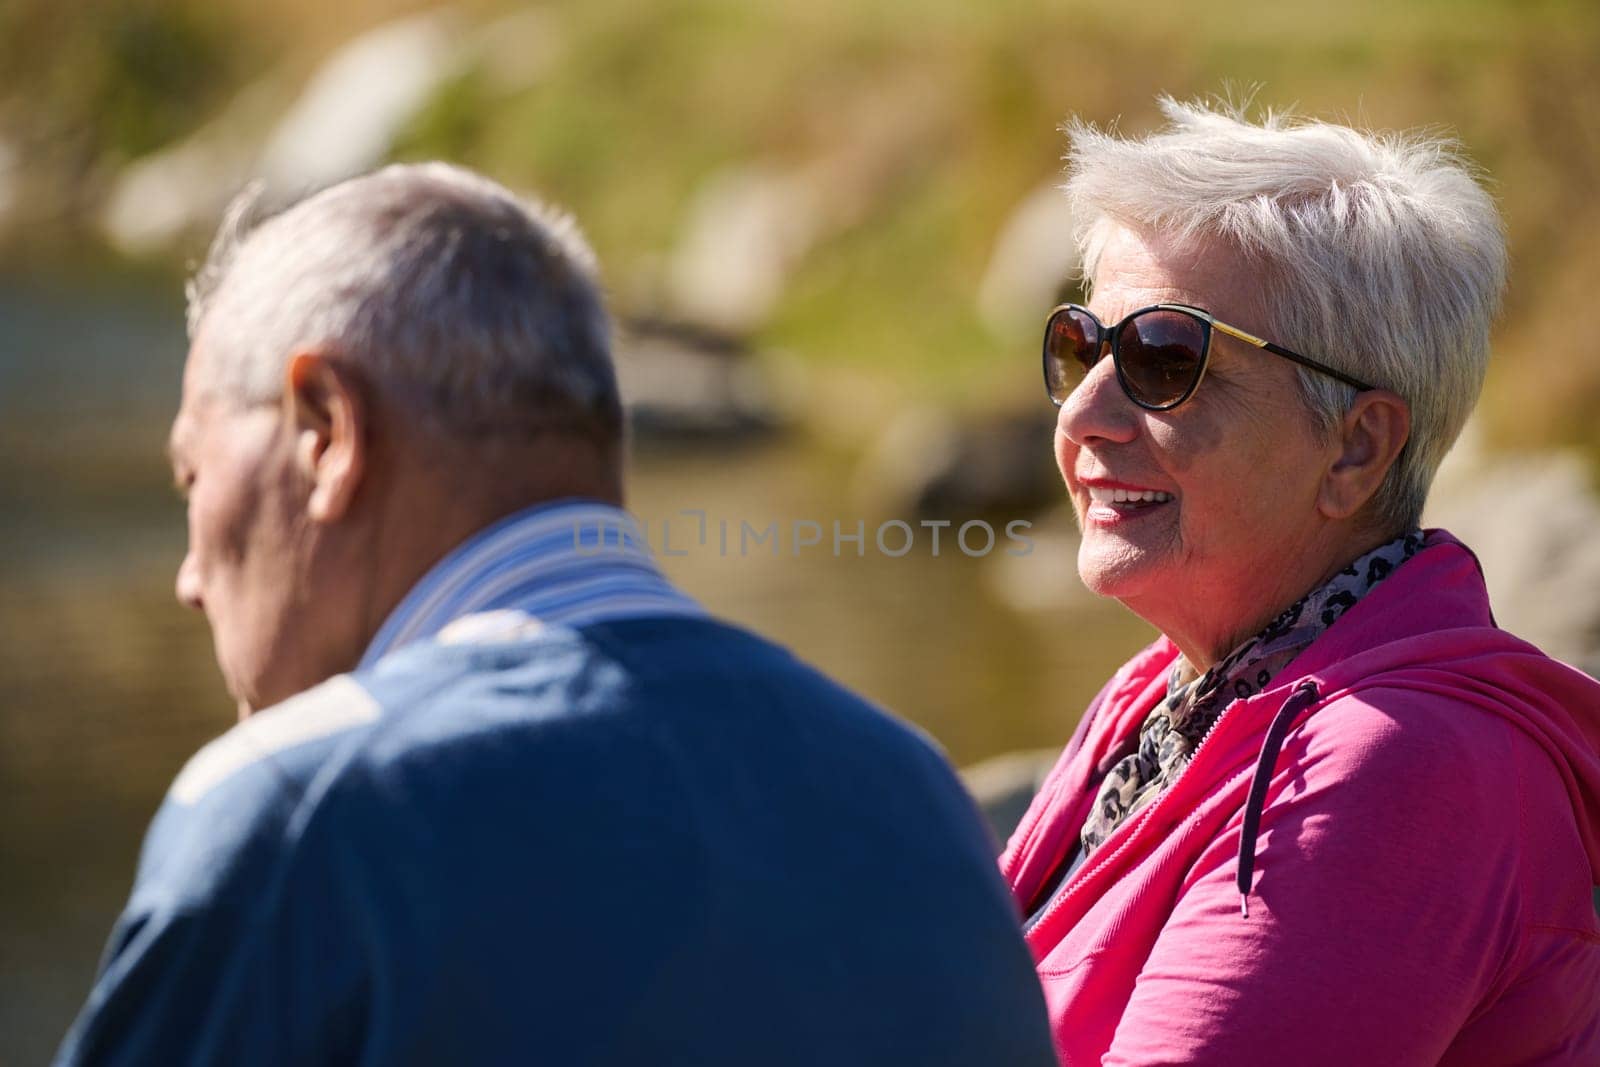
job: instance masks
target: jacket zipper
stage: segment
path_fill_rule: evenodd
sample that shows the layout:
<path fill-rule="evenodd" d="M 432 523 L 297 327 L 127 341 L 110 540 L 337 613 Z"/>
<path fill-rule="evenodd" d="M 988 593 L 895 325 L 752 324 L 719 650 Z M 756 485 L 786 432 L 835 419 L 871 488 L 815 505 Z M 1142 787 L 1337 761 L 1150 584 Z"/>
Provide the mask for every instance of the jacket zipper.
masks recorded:
<path fill-rule="evenodd" d="M 1167 802 L 1178 786 L 1189 773 L 1212 736 L 1221 724 L 1241 701 L 1236 701 L 1227 706 L 1202 736 L 1188 762 L 1178 776 L 1145 810 L 1139 820 L 1139 826 L 1150 820 L 1163 803 Z M 1032 930 L 1037 931 L 1044 927 L 1054 913 L 1060 910 L 1084 886 L 1092 872 L 1086 860 L 1084 869 L 1079 871 L 1079 881 L 1064 892 L 1060 892 L 1032 924 Z M 1104 866 L 1126 851 L 1136 836 L 1136 830 L 1131 830 L 1099 866 Z M 1296 699 L 1301 690 L 1297 687 L 1285 700 L 1285 705 Z"/>

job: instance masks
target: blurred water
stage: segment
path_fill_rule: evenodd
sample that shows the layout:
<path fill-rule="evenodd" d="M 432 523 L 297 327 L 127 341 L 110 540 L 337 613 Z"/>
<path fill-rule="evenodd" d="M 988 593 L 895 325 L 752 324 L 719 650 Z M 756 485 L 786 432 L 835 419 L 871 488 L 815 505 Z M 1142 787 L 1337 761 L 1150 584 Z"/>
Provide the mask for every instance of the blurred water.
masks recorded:
<path fill-rule="evenodd" d="M 226 729 L 234 714 L 216 673 L 204 621 L 181 610 L 171 598 L 171 577 L 182 552 L 183 523 L 161 452 L 184 352 L 180 293 L 170 278 L 76 282 L 68 286 L 0 279 L 0 812 L 0 1063 L 33 1063 L 47 1058 L 87 990 L 99 951 L 129 887 L 141 834 L 173 774 L 204 741 Z M 923 549 L 896 560 L 877 553 L 871 532 L 886 515 L 861 514 L 844 489 L 848 467 L 802 438 L 763 446 L 655 454 L 647 445 L 635 460 L 631 506 L 655 533 L 666 520 L 683 555 L 662 558 L 668 573 L 720 614 L 766 633 L 935 735 L 959 764 L 1011 749 L 1059 744 L 1110 669 L 1148 636 L 1143 627 L 1115 607 L 1077 604 L 1045 617 L 1020 617 L 988 596 L 984 564 L 945 547 L 937 559 Z M 736 542 L 741 521 L 785 531 L 779 556 L 763 546 L 741 554 Z M 869 533 L 864 558 L 848 543 L 835 558 L 830 541 L 835 518 L 850 532 L 860 519 Z M 825 543 L 793 556 L 789 535 L 798 519 L 822 524 Z M 710 536 L 699 546 L 695 520 L 680 509 L 705 510 Z M 718 519 L 734 524 L 728 553 L 718 545 Z M 1060 566 L 1044 556 L 1026 565 Z"/>

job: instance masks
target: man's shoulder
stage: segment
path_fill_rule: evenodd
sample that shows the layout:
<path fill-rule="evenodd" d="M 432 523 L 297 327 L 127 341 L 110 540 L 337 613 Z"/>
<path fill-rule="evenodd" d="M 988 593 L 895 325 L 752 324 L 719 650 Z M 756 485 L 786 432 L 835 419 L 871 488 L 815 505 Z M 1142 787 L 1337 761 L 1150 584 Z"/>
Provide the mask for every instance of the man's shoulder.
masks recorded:
<path fill-rule="evenodd" d="M 419 794 L 395 784 L 472 778 L 477 757 L 517 734 L 517 761 L 526 772 L 535 770 L 555 746 L 527 743 L 531 734 L 567 729 L 589 707 L 613 703 L 604 693 L 620 688 L 612 671 L 568 635 L 558 632 L 476 646 L 427 644 L 403 650 L 372 669 L 339 675 L 243 720 L 197 752 L 175 777 L 145 838 L 135 894 L 179 908 L 211 901 L 228 886 L 265 878 L 301 853 L 318 825 L 363 820 L 363 835 L 382 835 L 389 819 L 406 817 Z"/>
<path fill-rule="evenodd" d="M 357 674 L 357 680 L 397 714 L 411 708 L 470 703 L 498 696 L 513 700 L 518 717 L 561 718 L 578 715 L 598 704 L 651 706 L 715 694 L 720 702 L 745 706 L 800 700 L 817 710 L 839 706 L 877 720 L 883 712 L 776 643 L 738 626 L 708 617 L 643 616 L 575 626 L 525 627 L 507 638 L 490 629 L 481 637 L 466 627 L 465 636 L 411 646 L 386 658 L 375 669 Z"/>
<path fill-rule="evenodd" d="M 207 898 L 220 883 L 252 876 L 247 872 L 274 864 L 287 849 L 298 814 L 314 801 L 339 754 L 359 747 L 359 740 L 383 715 L 377 700 L 350 676 L 340 675 L 242 721 L 196 753 L 175 778 L 145 839 L 139 870 L 139 890 L 177 903 Z"/>
<path fill-rule="evenodd" d="M 144 872 L 170 883 L 194 879 L 194 869 L 224 856 L 247 866 L 294 854 L 308 828 L 325 821 L 362 820 L 364 836 L 381 835 L 395 818 L 432 819 L 418 804 L 468 809 L 493 780 L 538 781 L 582 792 L 600 767 L 644 780 L 665 774 L 681 782 L 719 780 L 729 772 L 718 760 L 742 764 L 775 751 L 788 752 L 798 771 L 824 776 L 843 792 L 888 788 L 893 782 L 919 796 L 965 799 L 934 741 L 757 635 L 709 619 L 632 619 L 582 628 L 553 626 L 500 639 L 421 643 L 396 652 L 371 669 L 335 678 L 244 721 L 198 753 L 177 777 L 147 840 Z"/>
<path fill-rule="evenodd" d="M 384 720 L 349 761 L 373 781 L 481 781 L 487 766 L 513 761 L 520 774 L 583 789 L 598 768 L 631 768 L 640 782 L 661 770 L 690 789 L 729 777 L 728 761 L 740 765 L 765 764 L 775 752 L 787 753 L 784 766 L 851 795 L 892 789 L 933 802 L 935 794 L 964 805 L 965 796 L 939 745 L 916 727 L 890 714 L 767 639 L 731 624 L 708 618 L 640 617 L 574 627 L 552 626 L 509 640 L 431 643 L 402 650 L 358 678 L 384 705 Z M 774 797 L 782 795 L 787 778 L 775 774 L 765 784 Z M 445 793 L 460 795 L 466 787 L 450 786 Z"/>
<path fill-rule="evenodd" d="M 350 734 L 368 727 L 379 719 L 383 710 L 370 692 L 349 675 L 339 675 L 282 702 L 250 716 L 200 750 L 186 764 L 170 787 L 167 801 L 192 808 L 222 790 L 226 799 L 238 801 L 254 793 L 295 793 L 306 784 L 306 772 L 317 766 L 316 756 Z"/>
<path fill-rule="evenodd" d="M 295 809 L 311 810 L 336 788 L 402 764 L 433 764 L 443 773 L 484 743 L 493 748 L 515 733 L 518 756 L 525 764 L 570 757 L 576 740 L 606 748 L 621 734 L 637 738 L 642 721 L 658 741 L 683 727 L 694 733 L 722 717 L 740 734 L 795 733 L 828 749 L 849 742 L 870 751 L 942 756 L 935 741 L 769 641 L 739 627 L 705 618 L 639 618 L 577 628 L 551 626 L 476 639 L 425 642 L 396 652 L 371 669 L 340 675 L 245 720 L 193 756 L 170 788 L 163 815 L 192 815 L 218 832 L 270 815 L 287 820 Z"/>
<path fill-rule="evenodd" d="M 408 736 L 445 710 L 463 724 L 509 716 L 526 728 L 553 733 L 576 731 L 604 734 L 644 715 L 669 730 L 671 715 L 734 715 L 750 726 L 765 724 L 775 727 L 792 715 L 803 714 L 811 731 L 863 731 L 936 748 L 924 735 L 772 641 L 734 624 L 708 617 L 643 616 L 571 627 L 549 625 L 504 641 L 494 637 L 432 642 L 402 650 L 358 678 L 393 714 L 385 736 Z"/>

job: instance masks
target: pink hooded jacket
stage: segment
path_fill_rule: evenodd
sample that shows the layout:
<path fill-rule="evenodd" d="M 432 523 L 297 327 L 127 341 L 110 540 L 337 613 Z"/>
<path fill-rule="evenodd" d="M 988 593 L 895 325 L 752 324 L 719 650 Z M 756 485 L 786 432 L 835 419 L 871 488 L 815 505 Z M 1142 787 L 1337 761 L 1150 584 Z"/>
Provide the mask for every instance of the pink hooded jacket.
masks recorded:
<path fill-rule="evenodd" d="M 1600 683 L 1494 627 L 1477 559 L 1449 534 L 1431 530 L 1424 548 L 1342 617 L 1261 693 L 1228 706 L 1173 786 L 1123 824 L 1073 875 L 1029 932 L 1064 1064 L 1600 1064 L 1600 931 L 1591 894 L 1600 866 Z M 1179 652 L 1162 638 L 1121 668 L 1097 698 L 1004 852 L 1001 866 L 1025 912 L 1031 911 L 1082 827 L 1103 762 L 1151 709 Z"/>

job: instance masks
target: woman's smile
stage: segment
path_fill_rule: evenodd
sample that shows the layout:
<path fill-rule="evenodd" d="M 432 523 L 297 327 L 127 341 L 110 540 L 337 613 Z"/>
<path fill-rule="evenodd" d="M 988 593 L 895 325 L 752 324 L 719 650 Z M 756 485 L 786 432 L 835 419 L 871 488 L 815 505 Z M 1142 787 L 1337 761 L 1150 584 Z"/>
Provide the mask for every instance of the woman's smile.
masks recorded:
<path fill-rule="evenodd" d="M 1174 494 L 1160 490 L 1112 482 L 1083 483 L 1088 502 L 1083 509 L 1083 522 L 1087 525 L 1108 526 L 1143 518 L 1158 510 L 1170 510 L 1166 507 L 1176 501 Z"/>

